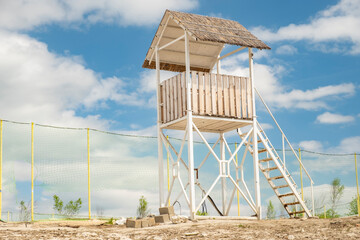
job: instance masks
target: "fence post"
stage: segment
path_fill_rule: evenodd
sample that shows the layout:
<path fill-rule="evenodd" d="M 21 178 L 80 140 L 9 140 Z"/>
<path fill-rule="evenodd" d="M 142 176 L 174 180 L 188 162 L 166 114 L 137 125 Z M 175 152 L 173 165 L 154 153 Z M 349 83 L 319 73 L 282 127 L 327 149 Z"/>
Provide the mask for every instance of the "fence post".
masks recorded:
<path fill-rule="evenodd" d="M 2 163 L 2 151 L 3 141 L 2 137 L 3 129 L 3 120 L 0 120 L 0 219 L 1 221 L 2 204 L 2 168 L 3 170 Z"/>
<path fill-rule="evenodd" d="M 357 190 L 357 202 L 358 212 L 358 216 L 360 216 L 360 202 L 359 189 L 358 176 L 357 161 L 356 153 L 354 153 L 355 163 L 356 180 Z"/>
<path fill-rule="evenodd" d="M 324 218 L 326 219 L 327 218 L 326 213 L 326 205 L 324 205 Z"/>
<path fill-rule="evenodd" d="M 238 212 L 238 216 L 240 216 L 240 203 L 239 194 L 239 190 L 237 190 L 237 202 Z M 236 166 L 237 164 L 236 168 L 238 168 L 238 155 L 236 152 Z M 235 151 L 237 148 L 237 144 L 235 141 Z M 238 179 L 236 179 L 236 183 L 238 184 Z M 236 169 L 236 172 L 238 172 L 238 169 Z"/>
<path fill-rule="evenodd" d="M 89 221 L 91 218 L 91 202 L 90 185 L 90 135 L 89 128 L 87 128 L 87 152 L 88 168 L 88 207 L 89 217 Z"/>
<path fill-rule="evenodd" d="M 34 124 L 32 121 L 31 126 L 31 221 L 34 221 Z"/>

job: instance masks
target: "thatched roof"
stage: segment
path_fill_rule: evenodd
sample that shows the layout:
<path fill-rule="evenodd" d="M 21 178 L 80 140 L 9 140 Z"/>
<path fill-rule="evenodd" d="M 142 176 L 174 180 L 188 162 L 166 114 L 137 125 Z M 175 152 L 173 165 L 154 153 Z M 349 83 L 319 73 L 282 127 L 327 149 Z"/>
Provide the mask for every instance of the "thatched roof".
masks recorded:
<path fill-rule="evenodd" d="M 143 67 L 155 69 L 155 58 L 152 53 L 159 41 L 159 47 L 179 37 L 184 34 L 184 29 L 190 34 L 190 57 L 191 69 L 209 72 L 214 67 L 215 63 L 225 44 L 242 46 L 246 47 L 262 49 L 269 49 L 271 48 L 257 38 L 238 22 L 215 17 L 204 16 L 193 14 L 166 10 L 158 29 L 146 56 Z M 160 51 L 160 70 L 180 71 L 185 71 L 184 52 L 184 40 L 175 43 Z M 149 64 L 150 59 L 153 61 Z"/>

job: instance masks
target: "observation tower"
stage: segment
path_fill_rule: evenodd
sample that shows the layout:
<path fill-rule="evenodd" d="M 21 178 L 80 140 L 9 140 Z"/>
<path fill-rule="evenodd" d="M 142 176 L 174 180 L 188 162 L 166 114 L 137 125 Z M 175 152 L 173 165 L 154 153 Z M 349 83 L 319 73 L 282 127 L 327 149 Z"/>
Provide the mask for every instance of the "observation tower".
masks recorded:
<path fill-rule="evenodd" d="M 255 96 L 257 91 L 254 86 L 254 79 L 253 48 L 263 50 L 271 48 L 257 38 L 238 22 L 219 18 L 166 10 L 154 37 L 143 64 L 143 68 L 156 69 L 157 101 L 157 120 L 159 183 L 159 201 L 161 206 L 173 205 L 180 197 L 184 197 L 190 211 L 190 218 L 197 218 L 196 213 L 207 198 L 212 203 L 221 217 L 229 214 L 234 195 L 237 191 L 251 208 L 257 218 L 261 219 L 260 174 L 261 171 L 291 218 L 299 214 L 305 214 L 309 217 L 313 215 L 306 205 L 302 194 L 298 192 L 296 183 L 285 166 L 285 154 L 281 158 L 270 142 L 263 129 L 257 120 L 255 104 Z M 220 62 L 224 59 L 240 51 L 248 51 L 249 69 L 249 77 L 228 75 L 221 73 Z M 218 174 L 209 188 L 205 189 L 197 177 L 201 172 L 203 164 L 208 160 L 210 154 L 217 160 Z M 253 189 L 249 189 L 243 177 L 243 164 L 246 154 L 251 154 L 254 180 Z M 202 161 L 193 161 L 197 154 L 194 144 L 194 133 L 198 135 L 207 147 L 209 152 Z M 183 137 L 180 149 L 176 150 L 174 146 L 164 133 L 164 129 L 182 131 Z M 171 161 L 171 186 L 167 192 L 164 187 L 165 180 L 164 155 L 165 150 L 169 154 Z M 234 130 L 239 138 L 239 143 L 235 150 L 231 151 L 224 134 Z M 217 183 L 221 184 L 221 207 L 218 209 L 210 195 Z M 160 80 L 160 70 L 179 72 L 175 76 L 163 81 Z M 209 132 L 218 134 L 217 141 L 211 146 L 204 134 Z M 234 51 L 221 55 L 226 44 L 239 46 Z M 180 168 L 186 169 L 187 177 L 187 183 L 180 178 Z M 235 161 L 236 154 L 241 152 L 244 154 L 241 164 Z M 311 188 L 313 183 L 297 154 L 291 146 L 294 153 L 311 181 Z M 274 119 L 281 132 L 283 142 L 290 144 L 280 127 Z M 174 193 L 174 184 L 179 184 L 180 192 Z M 233 185 L 232 189 L 227 188 L 227 181 Z M 264 101 L 267 110 L 273 116 Z M 186 148 L 187 157 L 183 153 Z"/>

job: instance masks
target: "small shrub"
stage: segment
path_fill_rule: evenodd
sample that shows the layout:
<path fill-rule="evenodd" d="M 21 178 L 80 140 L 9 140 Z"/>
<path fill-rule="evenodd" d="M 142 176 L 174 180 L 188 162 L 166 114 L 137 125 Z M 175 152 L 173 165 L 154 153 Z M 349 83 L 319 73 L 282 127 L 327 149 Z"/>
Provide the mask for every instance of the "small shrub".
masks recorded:
<path fill-rule="evenodd" d="M 74 202 L 75 201 L 69 201 L 64 208 L 64 212 L 66 216 L 71 217 L 77 215 L 80 210 L 82 203 L 81 198 L 79 198 L 79 199 Z"/>
<path fill-rule="evenodd" d="M 355 196 L 349 204 L 348 209 L 349 211 L 347 215 L 350 216 L 359 214 L 358 213 L 358 208 L 357 201 L 357 197 Z"/>
<path fill-rule="evenodd" d="M 19 206 L 20 210 L 19 217 L 20 221 L 27 222 L 25 221 L 30 221 L 30 214 L 31 216 L 30 209 L 31 209 L 29 205 L 31 204 L 29 203 L 26 205 L 24 201 L 21 201 L 20 204 L 20 208 Z"/>
<path fill-rule="evenodd" d="M 275 217 L 275 213 L 276 215 L 275 209 L 271 201 L 269 201 L 269 203 L 267 207 L 267 214 L 266 212 L 267 216 L 267 219 L 274 219 Z"/>
<path fill-rule="evenodd" d="M 209 214 L 206 212 L 200 212 L 199 209 L 196 213 L 196 215 L 201 216 L 206 216 Z"/>
<path fill-rule="evenodd" d="M 54 201 L 54 205 L 53 208 L 57 213 L 61 215 L 63 210 L 63 201 L 56 195 L 53 196 Z"/>
<path fill-rule="evenodd" d="M 144 196 L 141 196 L 140 200 L 139 198 L 139 205 L 137 209 L 137 214 L 139 218 L 143 218 L 147 216 L 149 214 L 150 210 L 148 208 L 148 203 L 145 197 Z"/>

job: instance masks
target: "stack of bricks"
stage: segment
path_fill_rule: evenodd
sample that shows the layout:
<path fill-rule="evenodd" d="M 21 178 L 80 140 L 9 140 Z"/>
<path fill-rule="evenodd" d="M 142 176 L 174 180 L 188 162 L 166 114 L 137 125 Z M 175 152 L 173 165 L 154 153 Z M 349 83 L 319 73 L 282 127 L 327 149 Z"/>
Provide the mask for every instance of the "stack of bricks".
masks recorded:
<path fill-rule="evenodd" d="M 159 208 L 159 212 L 160 214 L 159 216 L 143 218 L 144 219 L 134 219 L 128 218 L 126 222 L 126 227 L 133 228 L 141 228 L 154 226 L 157 223 L 167 223 L 171 222 L 171 218 L 175 215 L 173 206 L 169 206 L 171 207 L 163 207 Z"/>
<path fill-rule="evenodd" d="M 163 207 L 159 208 L 159 212 L 160 214 L 159 216 L 155 216 L 155 222 L 158 223 L 166 223 L 170 222 L 172 217 L 175 215 L 173 206 L 168 206 L 170 207 Z"/>
<path fill-rule="evenodd" d="M 139 228 L 150 227 L 155 225 L 155 218 L 153 217 L 146 217 L 148 218 L 138 219 L 134 219 L 128 218 L 126 221 L 126 227 L 133 228 Z"/>

